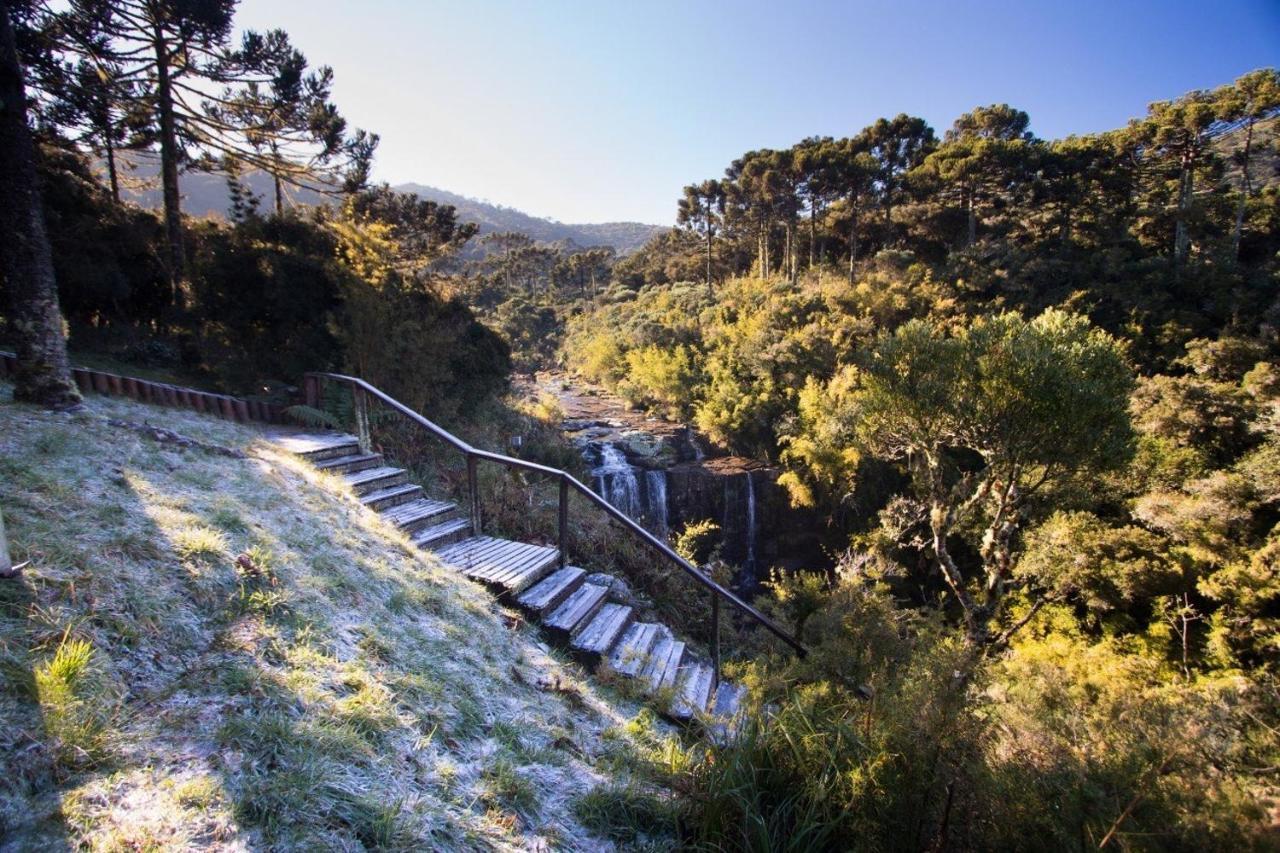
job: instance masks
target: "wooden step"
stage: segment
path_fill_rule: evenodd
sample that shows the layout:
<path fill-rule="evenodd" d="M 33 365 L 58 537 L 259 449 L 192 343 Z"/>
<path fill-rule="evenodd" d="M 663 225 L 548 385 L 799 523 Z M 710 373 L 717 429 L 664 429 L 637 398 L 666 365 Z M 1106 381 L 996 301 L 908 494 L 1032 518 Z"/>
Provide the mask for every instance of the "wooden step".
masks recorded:
<path fill-rule="evenodd" d="M 676 693 L 670 708 L 670 713 L 679 720 L 687 720 L 706 713 L 711 695 L 714 674 L 711 665 L 696 662 L 686 664 L 681 668 L 676 680 Z"/>
<path fill-rule="evenodd" d="M 634 608 L 607 600 L 588 624 L 583 627 L 574 638 L 572 645 L 576 650 L 596 656 L 605 656 L 616 646 L 625 635 L 634 620 Z"/>
<path fill-rule="evenodd" d="M 572 635 L 587 625 L 588 623 L 607 601 L 608 588 L 603 585 L 584 583 L 544 620 L 544 626 L 550 630 L 565 635 Z"/>
<path fill-rule="evenodd" d="M 655 644 L 653 651 L 650 654 L 648 664 L 640 674 L 640 679 L 645 682 L 648 692 L 655 693 L 673 687 L 685 652 L 685 644 L 672 638 L 664 637 Z"/>
<path fill-rule="evenodd" d="M 387 466 L 381 466 L 352 472 L 342 475 L 344 480 L 357 494 L 362 495 L 382 489 L 402 484 L 408 481 L 408 472 L 404 469 Z"/>
<path fill-rule="evenodd" d="M 613 603 L 605 603 L 591 620 L 577 635 L 571 644 L 573 648 L 590 655 L 602 656 L 608 653 L 632 622 L 634 612 L 632 607 Z"/>
<path fill-rule="evenodd" d="M 587 573 L 582 568 L 567 566 L 554 572 L 519 596 L 517 603 L 541 619 L 558 607 L 565 599 L 580 587 Z"/>
<path fill-rule="evenodd" d="M 732 718 L 738 715 L 741 710 L 741 706 L 746 694 L 746 686 L 738 685 L 723 680 L 716 690 L 715 699 L 711 712 L 714 716 L 722 718 Z"/>
<path fill-rule="evenodd" d="M 610 655 L 610 667 L 623 676 L 636 677 L 647 664 L 649 655 L 659 635 L 660 626 L 653 623 L 633 623 L 627 630 Z"/>
<path fill-rule="evenodd" d="M 707 723 L 707 733 L 713 742 L 720 744 L 726 744 L 735 737 L 742 723 L 743 703 L 747 692 L 745 687 L 722 680 L 715 692 L 715 696 L 711 709 L 711 716 Z"/>
<path fill-rule="evenodd" d="M 502 591 L 517 594 L 530 587 L 554 568 L 560 558 L 557 548 L 516 542 L 484 536 L 474 536 L 440 549 L 436 552 L 443 561 L 466 576 L 483 582 Z"/>
<path fill-rule="evenodd" d="M 337 473 L 346 473 L 378 467 L 383 464 L 383 454 L 371 453 L 356 453 L 322 460 L 314 462 L 314 468 Z"/>
<path fill-rule="evenodd" d="M 313 462 L 360 453 L 359 441 L 355 436 L 339 433 L 284 433 L 271 436 L 272 440 L 285 450 Z"/>
<path fill-rule="evenodd" d="M 470 519 L 456 518 L 423 528 L 414 533 L 412 538 L 416 545 L 427 550 L 437 550 L 469 537 L 473 531 Z"/>
<path fill-rule="evenodd" d="M 440 522 L 457 509 L 455 503 L 422 497 L 413 501 L 388 507 L 379 512 L 384 518 L 406 532 L 413 533 L 434 523 Z"/>
<path fill-rule="evenodd" d="M 359 496 L 360 503 L 378 512 L 388 508 L 416 500 L 424 495 L 421 486 L 405 483 L 381 489 Z"/>

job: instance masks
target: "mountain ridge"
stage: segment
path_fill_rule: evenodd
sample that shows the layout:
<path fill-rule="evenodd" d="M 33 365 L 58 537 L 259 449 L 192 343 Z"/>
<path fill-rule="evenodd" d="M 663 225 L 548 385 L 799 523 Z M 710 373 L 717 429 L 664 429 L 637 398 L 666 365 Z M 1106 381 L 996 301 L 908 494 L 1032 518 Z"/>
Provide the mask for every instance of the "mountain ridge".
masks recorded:
<path fill-rule="evenodd" d="M 565 242 L 580 248 L 610 246 L 620 255 L 631 254 L 656 235 L 669 230 L 669 226 L 623 221 L 599 223 L 565 223 L 424 184 L 406 182 L 393 185 L 393 190 L 414 194 L 424 199 L 454 206 L 460 221 L 477 223 L 480 234 L 500 232 L 520 232 L 539 242 L 550 243 Z M 230 208 L 230 198 L 225 174 L 191 171 L 183 174 L 181 180 L 184 213 L 194 216 L 226 217 Z M 133 154 L 121 168 L 122 198 L 145 207 L 158 210 L 163 204 L 158 177 L 158 159 L 154 155 Z M 274 190 L 270 175 L 253 169 L 239 178 L 260 201 L 264 210 L 273 206 Z M 312 206 L 327 203 L 331 200 L 315 190 L 286 186 L 285 193 L 290 205 Z"/>

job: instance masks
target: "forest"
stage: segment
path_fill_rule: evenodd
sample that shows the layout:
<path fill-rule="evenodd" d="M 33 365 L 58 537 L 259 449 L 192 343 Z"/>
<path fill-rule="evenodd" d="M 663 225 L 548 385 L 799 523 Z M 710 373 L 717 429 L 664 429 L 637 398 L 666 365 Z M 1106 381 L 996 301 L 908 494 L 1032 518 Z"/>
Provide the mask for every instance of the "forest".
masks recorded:
<path fill-rule="evenodd" d="M 787 149 L 748 151 L 674 200 L 675 225 L 629 255 L 504 232 L 481 235 L 452 208 L 371 182 L 378 135 L 351 127 L 332 100 L 333 68 L 312 65 L 281 29 L 233 38 L 234 1 L 76 0 L 57 12 L 29 0 L 3 0 L 0 99 L 25 104 L 0 126 L 2 266 L 0 342 L 25 364 L 14 399 L 73 406 L 67 353 L 232 393 L 294 404 L 305 371 L 346 370 L 462 433 L 496 441 L 514 428 L 538 433 L 525 455 L 557 466 L 572 454 L 553 414 L 511 400 L 511 378 L 553 367 L 600 386 L 661 417 L 692 424 L 720 448 L 777 466 L 791 503 L 812 513 L 830 559 L 798 571 L 773 571 L 757 601 L 812 650 L 801 660 L 762 637 L 746 637 L 729 670 L 750 686 L 753 712 L 730 742 L 686 744 L 634 777 L 599 790 L 591 826 L 624 848 L 650 838 L 715 850 L 1277 849 L 1280 845 L 1280 117 L 1280 73 L 1269 67 L 1161 102 L 1111 132 L 1041 140 L 1028 113 L 1004 103 L 975 107 L 941 131 L 910 115 L 881 118 L 847 138 L 809 136 Z M 159 154 L 163 206 L 153 212 L 121 199 L 122 161 L 138 150 Z M 183 214 L 181 178 L 192 170 L 222 176 L 232 203 L 226 221 Z M 689 528 L 672 538 L 713 573 L 726 569 Z M 258 198 L 243 178 L 247 171 L 270 176 L 272 196 Z M 328 198 L 322 206 L 290 204 L 290 186 Z M 27 237 L 33 203 L 45 248 Z"/>
<path fill-rule="evenodd" d="M 740 748 L 693 775 L 708 837 L 736 836 L 739 820 L 772 837 L 784 827 L 804 844 L 903 849 L 939 844 L 969 848 L 1072 848 L 1192 849 L 1273 845 L 1277 638 L 1280 630 L 1278 370 L 1276 119 L 1280 77 L 1270 68 L 1159 104 L 1114 132 L 1049 141 L 1035 138 L 1028 114 L 1002 103 L 973 109 L 940 134 L 918 117 L 883 118 L 847 139 L 809 138 L 786 150 L 750 151 L 727 166 L 724 177 L 687 185 L 677 207 L 681 228 L 615 265 L 611 290 L 568 319 L 564 353 L 570 368 L 667 417 L 691 420 L 718 444 L 779 463 L 790 498 L 825 518 L 834 568 L 773 576 L 772 605 L 818 652 L 803 663 L 756 672 L 784 710 Z"/>

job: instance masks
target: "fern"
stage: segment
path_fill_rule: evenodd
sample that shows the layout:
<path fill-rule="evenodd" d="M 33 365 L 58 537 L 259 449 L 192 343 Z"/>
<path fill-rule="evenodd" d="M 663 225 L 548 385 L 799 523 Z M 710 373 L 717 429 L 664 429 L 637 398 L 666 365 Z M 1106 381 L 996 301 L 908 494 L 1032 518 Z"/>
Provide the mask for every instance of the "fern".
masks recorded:
<path fill-rule="evenodd" d="M 285 408 L 285 414 L 302 425 L 314 427 L 328 427 L 334 429 L 340 429 L 340 425 L 337 419 L 323 410 L 300 404 Z"/>

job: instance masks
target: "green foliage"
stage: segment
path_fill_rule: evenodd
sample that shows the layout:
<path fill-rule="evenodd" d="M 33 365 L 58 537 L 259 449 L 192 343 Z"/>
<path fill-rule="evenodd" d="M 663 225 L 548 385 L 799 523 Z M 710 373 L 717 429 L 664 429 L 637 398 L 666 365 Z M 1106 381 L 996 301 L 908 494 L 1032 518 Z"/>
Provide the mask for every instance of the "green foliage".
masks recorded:
<path fill-rule="evenodd" d="M 715 558 L 717 549 L 722 539 L 720 525 L 709 519 L 687 523 L 677 535 L 672 546 L 677 553 L 685 559 L 695 565 L 703 565 Z"/>
<path fill-rule="evenodd" d="M 1057 512 L 1028 534 L 1015 573 L 1058 598 L 1075 598 L 1094 610 L 1109 611 L 1139 602 L 1188 591 L 1189 579 L 1185 570 L 1167 550 L 1167 542 L 1161 537 L 1136 525 L 1114 528 L 1087 512 Z"/>
<path fill-rule="evenodd" d="M 956 677 L 968 654 L 943 625 L 899 607 L 875 580 L 881 571 L 853 560 L 807 621 L 805 636 L 813 651 L 807 661 L 751 670 L 752 705 L 737 740 L 710 748 L 677 777 L 677 786 L 690 789 L 686 802 L 695 843 L 735 850 L 816 849 L 918 850 L 923 848 L 1022 850 L 1032 837 L 1045 850 L 1116 844 L 1119 849 L 1142 849 L 1155 836 L 1161 849 L 1267 849 L 1266 787 L 1252 768 L 1272 765 L 1280 747 L 1275 735 L 1274 687 L 1233 676 L 1183 681 L 1145 638 L 1095 641 L 1072 630 L 1069 611 L 1052 610 L 1053 629 L 1018 638 L 1009 653 L 968 678 Z"/>
<path fill-rule="evenodd" d="M 64 633 L 51 658 L 36 667 L 33 674 L 35 697 L 39 703 L 46 733 L 56 754 L 57 762 L 66 769 L 81 769 L 99 764 L 110 756 L 109 732 L 116 705 L 116 699 L 105 673 L 96 660 L 97 654 L 89 640 L 71 637 L 69 633 Z"/>
<path fill-rule="evenodd" d="M 646 790 L 637 785 L 601 785 L 578 797 L 573 804 L 574 814 L 586 828 L 601 836 L 632 849 L 666 849 L 675 843 L 678 836 L 677 829 L 678 807 L 655 792 Z"/>
<path fill-rule="evenodd" d="M 687 416 L 687 392 L 695 380 L 692 351 L 682 344 L 668 351 L 651 345 L 627 353 L 624 379 L 618 385 L 619 392 L 633 404 L 662 411 L 674 421 Z"/>

